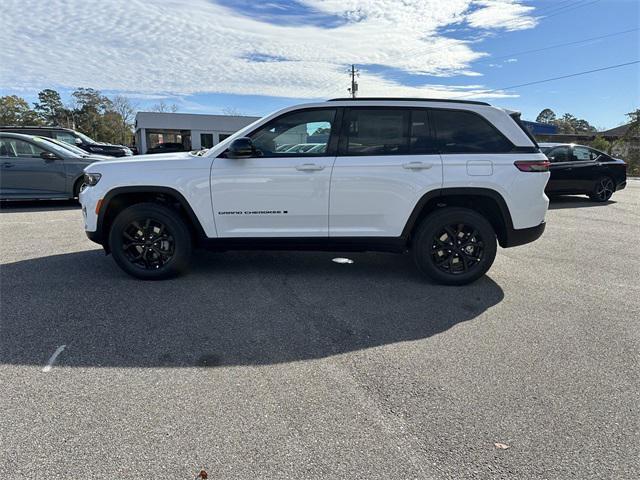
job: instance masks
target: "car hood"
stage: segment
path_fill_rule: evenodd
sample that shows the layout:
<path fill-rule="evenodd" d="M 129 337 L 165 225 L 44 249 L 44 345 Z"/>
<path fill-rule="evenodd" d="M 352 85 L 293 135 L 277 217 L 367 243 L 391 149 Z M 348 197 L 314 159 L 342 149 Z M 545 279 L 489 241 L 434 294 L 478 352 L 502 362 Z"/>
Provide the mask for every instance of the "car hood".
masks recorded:
<path fill-rule="evenodd" d="M 141 164 L 158 162 L 162 162 L 191 159 L 196 158 L 202 158 L 200 157 L 195 157 L 187 152 L 172 152 L 174 153 L 152 154 L 140 155 L 115 158 L 107 156 L 108 160 L 99 162 L 104 165 L 107 164 Z"/>

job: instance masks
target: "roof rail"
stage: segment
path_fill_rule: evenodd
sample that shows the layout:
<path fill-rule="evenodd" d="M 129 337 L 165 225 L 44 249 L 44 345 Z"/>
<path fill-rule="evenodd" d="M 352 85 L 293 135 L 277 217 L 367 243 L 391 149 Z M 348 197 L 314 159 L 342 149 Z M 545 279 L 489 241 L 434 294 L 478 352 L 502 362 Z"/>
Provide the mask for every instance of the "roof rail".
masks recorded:
<path fill-rule="evenodd" d="M 490 104 L 485 102 L 469 100 L 443 99 L 428 98 L 408 97 L 362 97 L 352 98 L 346 97 L 348 98 L 335 98 L 327 100 L 328 102 L 335 101 L 421 101 L 436 102 L 455 103 L 470 104 L 490 106 Z"/>

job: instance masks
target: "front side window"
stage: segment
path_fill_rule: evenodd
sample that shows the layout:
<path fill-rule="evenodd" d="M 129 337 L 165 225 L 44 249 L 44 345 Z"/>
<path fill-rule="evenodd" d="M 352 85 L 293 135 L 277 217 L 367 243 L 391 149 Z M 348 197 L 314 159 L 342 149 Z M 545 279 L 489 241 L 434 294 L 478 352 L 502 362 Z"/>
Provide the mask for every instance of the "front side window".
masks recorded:
<path fill-rule="evenodd" d="M 505 153 L 512 150 L 513 145 L 485 119 L 479 115 L 472 112 L 451 110 L 431 110 L 432 118 L 436 126 L 439 150 L 443 153 Z"/>
<path fill-rule="evenodd" d="M 265 157 L 312 156 L 321 156 L 326 152 L 334 125 L 336 109 L 319 109 L 294 112 L 283 115 L 265 125 L 250 135 L 254 146 L 259 153 Z"/>
<path fill-rule="evenodd" d="M 5 157 L 17 158 L 24 157 L 39 157 L 45 150 L 42 149 L 28 142 L 19 139 L 7 138 L 0 139 L 0 156 Z"/>

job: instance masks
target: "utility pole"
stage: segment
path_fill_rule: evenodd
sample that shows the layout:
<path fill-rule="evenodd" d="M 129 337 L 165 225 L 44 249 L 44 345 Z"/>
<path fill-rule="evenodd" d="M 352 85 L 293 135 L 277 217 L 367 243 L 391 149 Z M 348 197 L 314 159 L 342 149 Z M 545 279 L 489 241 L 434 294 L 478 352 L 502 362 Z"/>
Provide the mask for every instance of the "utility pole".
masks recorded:
<path fill-rule="evenodd" d="M 352 98 L 356 98 L 358 90 L 358 84 L 356 81 L 356 76 L 359 77 L 360 75 L 359 70 L 355 69 L 355 65 L 352 64 L 351 67 L 350 71 L 351 79 L 351 87 L 347 89 L 351 95 Z"/>

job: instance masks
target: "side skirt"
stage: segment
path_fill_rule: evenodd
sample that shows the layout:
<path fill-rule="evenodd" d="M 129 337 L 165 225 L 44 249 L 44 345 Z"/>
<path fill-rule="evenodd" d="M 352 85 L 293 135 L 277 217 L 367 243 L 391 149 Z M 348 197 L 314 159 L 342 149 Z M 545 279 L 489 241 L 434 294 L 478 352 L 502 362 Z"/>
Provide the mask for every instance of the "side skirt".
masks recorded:
<path fill-rule="evenodd" d="M 339 237 L 333 238 L 303 237 L 269 238 L 261 237 L 257 238 L 211 238 L 203 239 L 198 243 L 198 247 L 216 251 L 235 250 L 288 250 L 321 251 L 380 252 L 403 253 L 408 249 L 407 241 L 402 237 Z"/>

